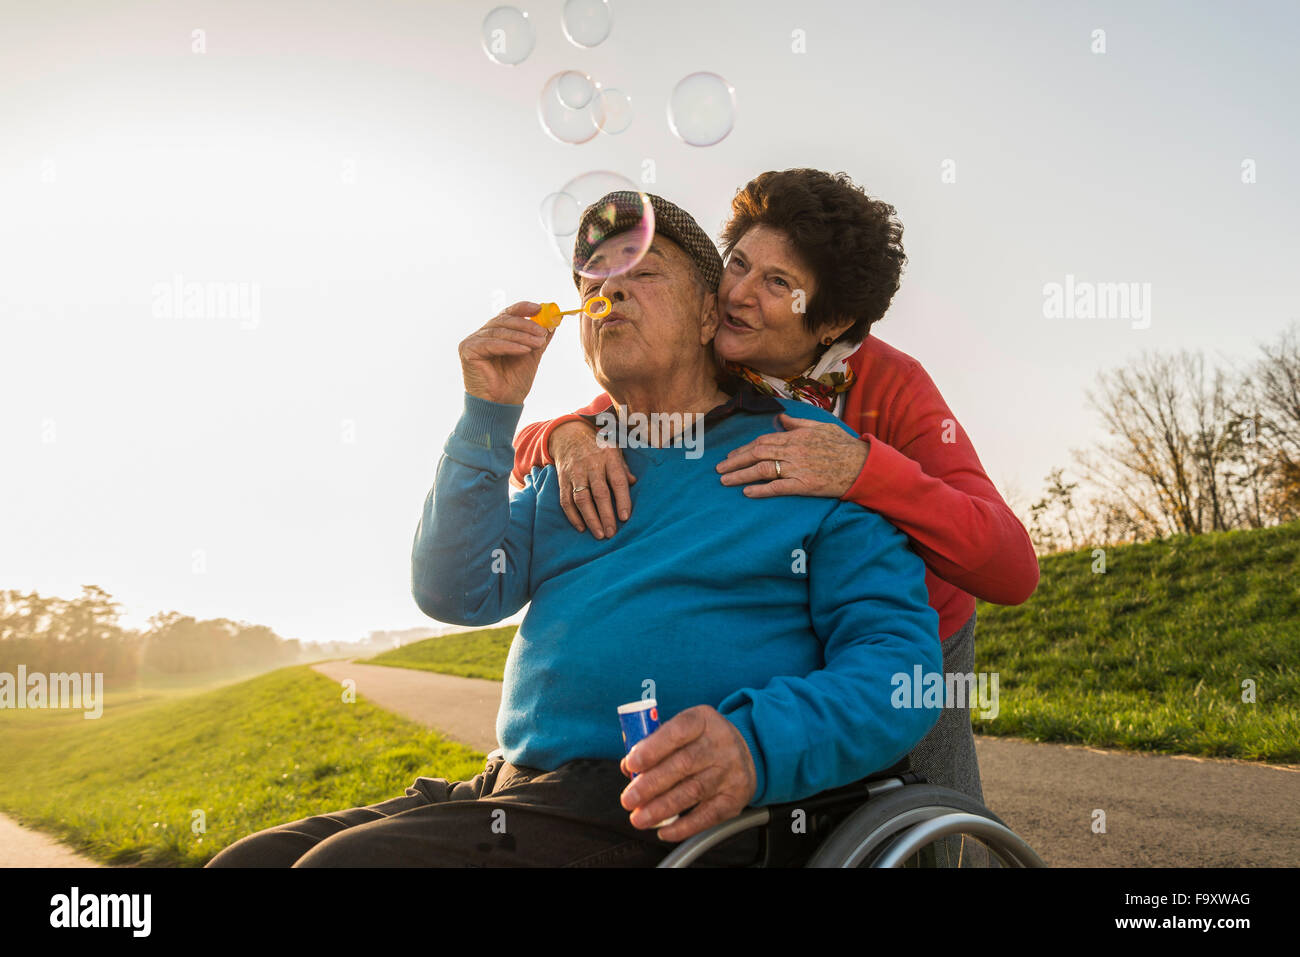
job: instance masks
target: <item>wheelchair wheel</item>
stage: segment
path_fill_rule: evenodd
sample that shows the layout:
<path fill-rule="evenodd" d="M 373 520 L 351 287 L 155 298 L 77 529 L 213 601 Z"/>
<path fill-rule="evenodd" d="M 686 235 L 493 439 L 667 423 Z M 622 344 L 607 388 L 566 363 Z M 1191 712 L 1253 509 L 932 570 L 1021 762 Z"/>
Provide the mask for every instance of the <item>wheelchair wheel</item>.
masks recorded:
<path fill-rule="evenodd" d="M 845 819 L 832 833 L 805 866 L 812 867 L 1032 867 L 1045 866 L 1037 854 L 990 810 L 966 795 L 934 785 L 916 784 L 880 794 Z"/>

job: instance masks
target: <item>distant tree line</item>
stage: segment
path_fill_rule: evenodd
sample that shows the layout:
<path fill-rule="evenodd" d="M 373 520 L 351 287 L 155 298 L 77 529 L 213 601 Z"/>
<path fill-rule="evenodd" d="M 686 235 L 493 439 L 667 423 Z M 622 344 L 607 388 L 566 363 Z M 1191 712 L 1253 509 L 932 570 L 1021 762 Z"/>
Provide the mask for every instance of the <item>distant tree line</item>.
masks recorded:
<path fill-rule="evenodd" d="M 152 616 L 145 631 L 125 629 L 119 625 L 120 606 L 99 586 L 86 585 L 80 597 L 71 600 L 12 591 L 0 591 L 0 671 L 15 673 L 20 663 L 30 672 L 103 672 L 106 684 L 130 682 L 143 673 L 176 674 L 275 667 L 300 660 L 299 641 L 282 639 L 267 627 L 222 619 L 200 620 L 173 611 Z"/>
<path fill-rule="evenodd" d="M 348 642 L 343 641 L 303 642 L 304 660 L 358 656 L 369 657 L 411 643 L 459 630 L 456 626 L 433 625 L 400 630 L 371 630 L 364 640 Z"/>
<path fill-rule="evenodd" d="M 1072 450 L 1080 481 L 1068 481 L 1063 467 L 1049 472 L 1045 494 L 1022 518 L 1039 553 L 1157 539 L 1172 535 L 1267 527 L 1300 519 L 1300 335 L 1295 324 L 1243 368 L 1208 369 L 1203 356 L 1185 351 L 1174 355 L 1144 354 L 1126 367 L 1098 374 L 1096 390 L 1087 390 L 1088 404 L 1098 413 L 1111 438 L 1095 450 Z"/>

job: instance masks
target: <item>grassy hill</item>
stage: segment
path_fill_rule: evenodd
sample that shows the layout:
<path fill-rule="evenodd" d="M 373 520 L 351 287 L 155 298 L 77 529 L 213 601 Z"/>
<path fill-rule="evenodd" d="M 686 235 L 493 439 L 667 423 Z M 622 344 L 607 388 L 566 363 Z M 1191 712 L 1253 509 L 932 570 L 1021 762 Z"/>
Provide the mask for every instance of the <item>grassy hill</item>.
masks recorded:
<path fill-rule="evenodd" d="M 1039 588 L 1024 606 L 978 605 L 977 668 L 999 672 L 1003 707 L 997 720 L 976 726 L 983 732 L 1138 749 L 1290 762 L 1300 758 L 1300 522 L 1274 528 L 1187 536 L 1105 550 L 1105 572 L 1094 571 L 1096 561 L 1090 549 L 1043 558 Z M 1253 682 L 1254 702 L 1242 700 Z"/>
<path fill-rule="evenodd" d="M 1103 567 L 1090 549 L 1047 556 L 1040 560 L 1040 586 L 1027 603 L 1012 607 L 977 603 L 976 670 L 999 674 L 999 713 L 994 720 L 974 720 L 979 733 L 1111 747 L 1286 762 L 1300 762 L 1300 521 L 1276 528 L 1189 536 L 1105 549 Z M 371 662 L 500 680 L 514 626 L 433 638 L 384 653 Z M 1251 681 L 1255 701 L 1242 700 Z"/>
<path fill-rule="evenodd" d="M 403 646 L 365 660 L 364 663 L 417 669 L 499 681 L 503 680 L 503 670 L 510 645 L 517 628 L 512 625 L 441 636 Z"/>
<path fill-rule="evenodd" d="M 155 694 L 107 696 L 103 717 L 87 721 L 80 711 L 4 710 L 0 720 L 0 809 L 23 823 L 52 833 L 102 863 L 198 867 L 240 836 L 315 814 L 374 803 L 403 794 L 417 775 L 469 779 L 482 770 L 485 756 L 360 699 L 345 704 L 338 684 L 305 666 L 294 666 L 240 683 L 184 696 L 173 690 Z"/>

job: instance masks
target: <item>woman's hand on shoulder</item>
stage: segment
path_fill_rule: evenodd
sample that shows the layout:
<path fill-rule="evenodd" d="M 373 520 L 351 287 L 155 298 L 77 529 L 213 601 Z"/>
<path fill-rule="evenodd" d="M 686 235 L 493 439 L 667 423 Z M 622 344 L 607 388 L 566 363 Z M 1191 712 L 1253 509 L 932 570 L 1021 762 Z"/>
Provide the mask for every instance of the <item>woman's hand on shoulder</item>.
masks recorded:
<path fill-rule="evenodd" d="M 566 422 L 555 428 L 549 438 L 548 447 L 557 472 L 561 509 L 578 532 L 590 530 L 597 539 L 612 537 L 617 527 L 617 518 L 626 521 L 631 511 L 629 488 L 637 480 L 628 468 L 622 451 L 615 446 L 603 447 L 597 440 L 597 429 L 584 422 Z"/>
<path fill-rule="evenodd" d="M 864 466 L 869 452 L 869 440 L 856 437 L 838 425 L 782 414 L 777 419 L 787 431 L 766 434 L 734 450 L 716 467 L 723 485 L 746 485 L 743 491 L 746 496 L 755 498 L 789 495 L 842 498 L 856 481 Z"/>

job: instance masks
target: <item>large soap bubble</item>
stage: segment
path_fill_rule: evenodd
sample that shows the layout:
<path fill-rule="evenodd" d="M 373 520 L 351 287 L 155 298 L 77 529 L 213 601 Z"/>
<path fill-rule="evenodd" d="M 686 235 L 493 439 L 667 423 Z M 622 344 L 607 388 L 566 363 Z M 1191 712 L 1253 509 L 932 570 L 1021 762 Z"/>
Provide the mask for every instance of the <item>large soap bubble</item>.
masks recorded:
<path fill-rule="evenodd" d="M 654 237 L 654 212 L 649 199 L 630 179 L 611 171 L 593 171 L 577 176 L 542 202 L 541 221 L 556 254 L 567 267 L 574 269 L 575 242 L 588 250 L 595 250 L 610 236 L 617 234 L 624 241 L 602 251 L 601 257 L 574 270 L 581 276 L 602 279 L 628 272 L 643 258 Z M 579 234 L 578 222 L 584 212 L 600 200 L 604 200 L 589 218 Z M 619 195 L 610 200 L 606 197 L 616 191 Z"/>
<path fill-rule="evenodd" d="M 528 57 L 535 46 L 535 30 L 526 12 L 507 6 L 501 6 L 490 11 L 484 19 L 482 26 L 482 39 L 484 50 L 492 61 L 505 65 L 516 65 Z"/>
<path fill-rule="evenodd" d="M 606 0 L 567 0 L 562 13 L 562 26 L 566 38 L 576 46 L 589 48 L 598 45 L 608 37 L 612 23 L 610 11 Z"/>
<path fill-rule="evenodd" d="M 702 72 L 688 75 L 678 83 L 672 92 L 668 105 L 668 120 L 673 133 L 686 144 L 696 146 L 711 146 L 723 140 L 733 130 L 736 108 L 734 88 L 717 74 Z"/>

